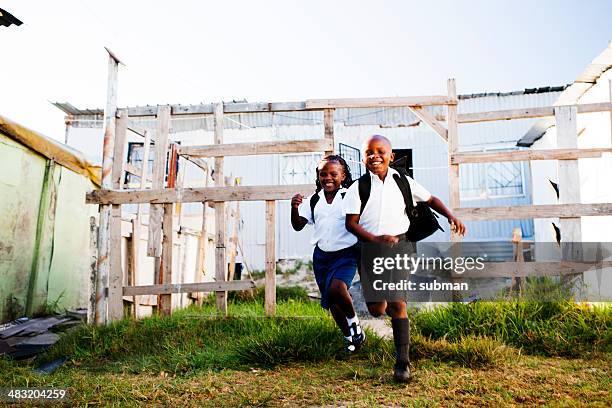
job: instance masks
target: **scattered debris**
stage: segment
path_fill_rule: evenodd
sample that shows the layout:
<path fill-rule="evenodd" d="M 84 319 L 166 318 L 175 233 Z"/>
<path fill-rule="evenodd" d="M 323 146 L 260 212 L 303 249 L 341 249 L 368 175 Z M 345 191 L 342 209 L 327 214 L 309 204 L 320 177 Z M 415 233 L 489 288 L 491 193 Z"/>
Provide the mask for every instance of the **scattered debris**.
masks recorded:
<path fill-rule="evenodd" d="M 62 357 L 56 360 L 40 365 L 35 371 L 40 374 L 50 374 L 54 372 L 58 368 L 65 363 L 68 359 L 67 357 Z"/>
<path fill-rule="evenodd" d="M 23 359 L 32 357 L 45 351 L 59 340 L 59 335 L 55 332 L 60 332 L 85 322 L 87 315 L 87 310 L 83 309 L 79 309 L 75 311 L 71 311 L 61 316 L 56 316 L 36 318 L 31 319 L 26 317 L 22 317 L 0 327 L 0 355 L 7 355 L 12 358 L 17 359 Z M 57 365 L 53 370 L 63 363 Z"/>

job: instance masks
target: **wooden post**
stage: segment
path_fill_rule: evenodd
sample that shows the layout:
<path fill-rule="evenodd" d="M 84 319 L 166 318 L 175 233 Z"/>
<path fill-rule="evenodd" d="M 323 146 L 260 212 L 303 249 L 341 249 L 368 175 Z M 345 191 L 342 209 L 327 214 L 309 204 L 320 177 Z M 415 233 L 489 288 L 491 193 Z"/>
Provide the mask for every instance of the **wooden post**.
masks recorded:
<path fill-rule="evenodd" d="M 458 133 L 457 108 L 457 104 L 449 104 L 447 107 L 447 131 L 448 149 L 449 171 L 449 205 L 452 212 L 456 211 L 460 206 L 459 164 L 451 164 L 451 159 L 452 155 L 458 152 Z M 455 259 L 461 254 L 457 246 L 461 239 L 460 235 L 451 230 L 450 235 L 450 239 L 453 244 L 452 255 Z M 450 78 L 447 82 L 447 90 L 449 99 L 457 100 L 457 95 L 455 79 Z M 461 297 L 458 292 L 453 291 L 451 295 L 453 301 L 460 301 Z M 460 283 L 462 278 L 451 275 L 451 281 L 454 283 Z"/>
<path fill-rule="evenodd" d="M 232 229 L 232 233 L 230 239 L 229 245 L 230 251 L 230 255 L 228 275 L 228 280 L 230 281 L 234 280 L 235 269 L 235 265 L 237 252 L 238 229 L 240 221 L 240 202 L 236 201 L 235 210 L 231 213 L 233 220 Z M 234 178 L 234 186 L 238 186 L 240 183 L 240 178 Z"/>
<path fill-rule="evenodd" d="M 143 208 L 143 204 L 138 204 L 136 217 L 132 222 L 133 231 L 132 234 L 132 260 L 131 271 L 132 285 L 138 285 L 139 269 L 139 254 Z M 150 152 L 151 138 L 151 132 L 148 130 L 144 130 L 144 138 L 142 164 L 140 175 L 140 189 L 142 190 L 146 189 L 148 176 L 148 161 Z M 139 297 L 133 295 L 134 317 L 136 317 L 136 313 L 139 302 Z"/>
<path fill-rule="evenodd" d="M 276 201 L 272 200 L 266 200 L 266 256 L 265 261 L 266 265 L 265 284 L 265 313 L 269 316 L 275 315 L 276 309 L 276 265 L 275 242 L 275 213 Z"/>
<path fill-rule="evenodd" d="M 227 264 L 225 243 L 226 241 L 226 223 L 225 210 L 226 206 L 225 202 L 215 202 L 215 209 L 216 239 L 215 276 L 217 282 L 222 282 L 226 280 L 227 273 L 226 272 Z M 214 138 L 215 144 L 223 144 L 223 132 L 224 124 L 223 103 L 216 103 L 214 106 Z M 224 186 L 223 165 L 223 157 L 215 157 L 215 185 L 219 187 Z M 227 291 L 216 291 L 216 298 L 217 307 L 220 314 L 227 315 Z"/>
<path fill-rule="evenodd" d="M 524 255 L 523 250 L 524 246 L 522 240 L 522 231 L 520 227 L 518 227 L 513 229 L 512 243 L 514 244 L 514 258 L 515 262 L 520 263 L 524 262 Z M 511 290 L 518 290 L 519 296 L 522 295 L 523 289 L 523 277 L 513 277 L 512 280 Z"/>
<path fill-rule="evenodd" d="M 201 235 L 198 241 L 198 249 L 196 265 L 196 282 L 202 282 L 202 280 L 204 273 L 206 257 L 206 250 L 208 245 L 207 218 L 207 209 L 208 205 L 206 201 L 202 201 L 202 216 Z M 209 174 L 208 167 L 206 164 L 204 173 L 205 175 L 205 180 L 204 185 L 208 188 Z M 199 305 L 203 299 L 202 292 L 196 293 L 196 298 Z"/>
<path fill-rule="evenodd" d="M 324 155 L 332 155 L 335 147 L 334 142 L 334 109 L 324 109 L 324 138 L 331 141 L 331 150 L 324 151 Z"/>
<path fill-rule="evenodd" d="M 132 220 L 132 233 L 131 238 L 129 242 L 130 247 L 129 250 L 130 255 L 128 266 L 129 266 L 128 285 L 131 286 L 136 286 L 136 271 L 139 265 L 138 260 L 139 252 L 140 230 L 140 225 L 139 221 L 138 216 Z M 136 296 L 132 296 L 133 312 L 133 318 L 137 318 L 137 300 Z"/>
<path fill-rule="evenodd" d="M 450 159 L 452 155 L 458 152 L 458 138 L 457 115 L 457 105 L 447 105 L 447 125 L 448 145 L 449 167 L 449 204 L 451 211 L 454 211 L 460 207 L 459 164 L 451 164 Z M 449 79 L 447 83 L 448 94 L 449 98 L 456 99 L 457 95 L 455 81 L 454 79 Z M 454 232 L 451 231 L 451 241 L 456 242 L 460 240 L 460 236 Z"/>
<path fill-rule="evenodd" d="M 169 130 L 170 110 L 170 106 L 158 106 L 157 129 L 157 133 L 155 143 L 155 158 L 153 168 L 152 185 L 153 189 L 160 189 L 164 188 L 164 182 L 166 173 Z M 149 231 L 148 238 L 147 255 L 157 258 L 161 256 L 161 225 L 163 213 L 163 206 L 159 204 L 151 204 L 149 211 Z"/>
<path fill-rule="evenodd" d="M 167 156 L 169 132 L 170 110 L 170 106 L 158 106 L 157 131 L 155 142 L 155 159 L 153 169 L 152 185 L 154 189 L 163 189 L 167 163 Z M 155 270 L 154 281 L 157 282 L 161 279 L 161 243 L 163 211 L 163 204 L 150 204 L 149 209 L 149 221 L 148 236 L 147 255 L 155 258 Z"/>
<path fill-rule="evenodd" d="M 163 205 L 163 222 L 162 229 L 163 233 L 162 250 L 162 255 L 160 265 L 159 284 L 172 284 L 173 252 L 173 215 L 174 205 L 170 202 Z M 172 144 L 171 149 L 168 176 L 168 188 L 175 188 L 177 173 L 177 154 L 176 145 Z M 172 299 L 171 294 L 160 294 L 158 298 L 158 309 L 161 315 L 170 316 L 172 309 Z"/>
<path fill-rule="evenodd" d="M 98 248 L 97 267 L 95 324 L 102 325 L 107 324 L 108 318 L 107 310 L 108 304 L 108 292 L 110 264 L 110 245 L 111 205 L 100 205 L 99 210 Z M 107 87 L 107 98 L 104 115 L 104 134 L 102 167 L 101 186 L 105 189 L 112 189 L 111 173 L 113 165 L 113 160 L 116 120 L 117 87 L 118 67 L 119 61 L 109 51 Z"/>
<path fill-rule="evenodd" d="M 111 213 L 110 240 L 110 266 L 108 300 L 108 321 L 111 322 L 119 320 L 123 318 L 123 294 L 124 276 L 122 259 L 121 216 L 121 205 L 112 205 Z M 123 188 L 124 170 L 124 159 L 127 143 L 127 130 L 128 114 L 127 109 L 119 109 L 117 113 L 116 128 L 113 159 L 112 170 L 111 174 L 113 189 L 120 190 Z"/>
<path fill-rule="evenodd" d="M 558 160 L 558 170 L 559 204 L 571 204 L 580 203 L 580 182 L 578 160 Z M 580 242 L 582 241 L 581 232 L 581 221 L 580 217 L 560 217 L 561 244 L 562 252 L 562 259 L 568 261 L 582 261 L 581 247 Z M 560 106 L 555 108 L 555 118 L 557 133 L 557 148 L 577 148 L 577 110 L 576 106 Z"/>
<path fill-rule="evenodd" d="M 609 113 L 610 119 L 610 144 L 612 148 L 612 109 Z M 609 79 L 609 99 L 612 104 L 612 79 Z"/>

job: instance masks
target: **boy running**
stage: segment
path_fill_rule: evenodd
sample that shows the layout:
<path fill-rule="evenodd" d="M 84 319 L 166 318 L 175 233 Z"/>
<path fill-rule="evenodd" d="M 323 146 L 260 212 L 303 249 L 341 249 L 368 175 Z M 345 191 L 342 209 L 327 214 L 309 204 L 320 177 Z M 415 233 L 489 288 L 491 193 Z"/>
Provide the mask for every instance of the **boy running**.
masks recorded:
<path fill-rule="evenodd" d="M 364 155 L 363 160 L 371 180 L 371 187 L 369 199 L 362 211 L 358 187 L 359 181 L 355 182 L 348 190 L 344 202 L 344 208 L 346 216 L 346 228 L 362 241 L 392 246 L 401 241 L 405 241 L 410 222 L 406 213 L 405 202 L 398 186 L 393 177 L 397 171 L 389 167 L 394 158 L 390 141 L 385 136 L 373 135 L 364 142 Z M 371 315 L 378 317 L 386 312 L 391 318 L 396 355 L 396 363 L 394 367 L 394 380 L 406 383 L 410 378 L 409 357 L 410 332 L 405 299 L 390 298 L 380 301 L 368 302 L 367 306 Z M 448 219 L 451 229 L 461 235 L 465 234 L 465 227 L 437 197 L 433 196 L 422 186 L 411 178 L 407 176 L 414 200 L 426 202 L 430 207 Z M 364 264 L 360 273 L 371 273 Z"/>

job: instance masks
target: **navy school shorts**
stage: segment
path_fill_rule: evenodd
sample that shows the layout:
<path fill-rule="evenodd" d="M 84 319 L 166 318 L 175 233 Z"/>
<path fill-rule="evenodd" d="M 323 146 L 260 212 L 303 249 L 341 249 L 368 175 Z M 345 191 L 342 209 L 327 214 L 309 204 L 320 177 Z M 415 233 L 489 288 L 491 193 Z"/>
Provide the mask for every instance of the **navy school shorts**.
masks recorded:
<path fill-rule="evenodd" d="M 358 254 L 358 248 L 356 245 L 332 252 L 325 252 L 316 245 L 313 254 L 313 268 L 316 281 L 321 294 L 321 306 L 326 309 L 329 309 L 328 296 L 328 291 L 333 279 L 337 279 L 342 281 L 350 288 L 357 270 Z"/>

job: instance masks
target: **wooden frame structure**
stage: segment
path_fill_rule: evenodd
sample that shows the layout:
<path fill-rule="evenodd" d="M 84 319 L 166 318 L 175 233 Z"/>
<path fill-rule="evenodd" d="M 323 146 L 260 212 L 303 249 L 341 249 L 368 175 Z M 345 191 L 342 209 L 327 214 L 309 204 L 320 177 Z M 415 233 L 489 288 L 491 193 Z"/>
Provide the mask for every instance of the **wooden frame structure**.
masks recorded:
<path fill-rule="evenodd" d="M 458 100 L 454 78 L 447 81 L 447 95 L 385 98 L 308 100 L 304 102 L 276 103 L 241 103 L 186 106 L 157 106 L 116 110 L 116 85 L 118 61 L 109 51 L 108 99 L 105 114 L 102 189 L 90 192 L 86 198 L 87 203 L 100 205 L 100 224 L 98 240 L 96 323 L 103 324 L 123 318 L 122 296 L 159 294 L 159 311 L 166 315 L 171 313 L 170 293 L 216 291 L 217 306 L 221 314 L 227 314 L 227 291 L 254 288 L 253 281 L 227 281 L 225 208 L 228 201 L 265 201 L 266 237 L 265 310 L 267 315 L 275 314 L 276 303 L 275 226 L 276 200 L 290 199 L 295 193 L 314 189 L 314 185 L 224 186 L 223 157 L 228 156 L 314 152 L 332 153 L 334 149 L 334 108 L 407 107 L 448 143 L 450 207 L 457 216 L 467 220 L 529 218 L 560 216 L 566 232 L 562 239 L 575 242 L 580 241 L 580 216 L 599 215 L 612 215 L 612 203 L 580 204 L 579 197 L 562 188 L 560 205 L 532 205 L 508 207 L 461 208 L 459 193 L 459 165 L 469 163 L 526 160 L 559 160 L 560 178 L 573 179 L 578 172 L 577 157 L 598 157 L 605 152 L 612 152 L 612 148 L 576 149 L 576 114 L 586 112 L 612 111 L 612 103 L 523 109 L 467 114 L 457 114 Z M 172 284 L 170 280 L 172 268 L 172 242 L 173 204 L 188 202 L 214 202 L 216 225 L 215 283 Z M 486 153 L 458 153 L 458 124 L 545 116 L 556 116 L 561 149 Z M 228 113 L 305 111 L 324 111 L 324 134 L 322 139 L 223 144 L 223 118 Z M 148 255 L 155 257 L 155 285 L 141 286 L 123 286 L 120 239 L 121 205 L 150 203 Z M 178 146 L 169 142 L 169 126 L 171 117 L 183 115 L 214 115 L 214 144 L 201 146 Z M 176 188 L 176 160 L 179 156 L 189 160 L 207 172 L 207 166 L 201 157 L 215 157 L 215 187 Z M 123 162 L 126 145 L 126 133 L 128 129 L 145 137 L 144 155 L 148 156 L 150 142 L 154 141 L 156 148 L 151 190 L 144 190 L 146 171 Z M 500 271 L 518 276 L 550 274 L 553 266 L 539 265 L 536 261 L 534 267 L 499 265 Z M 156 137 L 130 122 L 130 117 L 157 116 Z M 124 190 L 121 181 L 125 172 L 138 175 L 142 179 L 141 190 Z M 432 115 L 424 107 L 442 105 L 447 107 L 446 118 Z M 171 160 L 166 184 L 164 180 L 169 151 Z M 134 224 L 134 231 L 139 230 L 140 210 Z M 451 234 L 451 241 L 458 241 L 461 237 Z M 198 254 L 198 265 L 202 263 L 203 254 Z M 445 127 L 439 120 L 446 120 Z"/>

